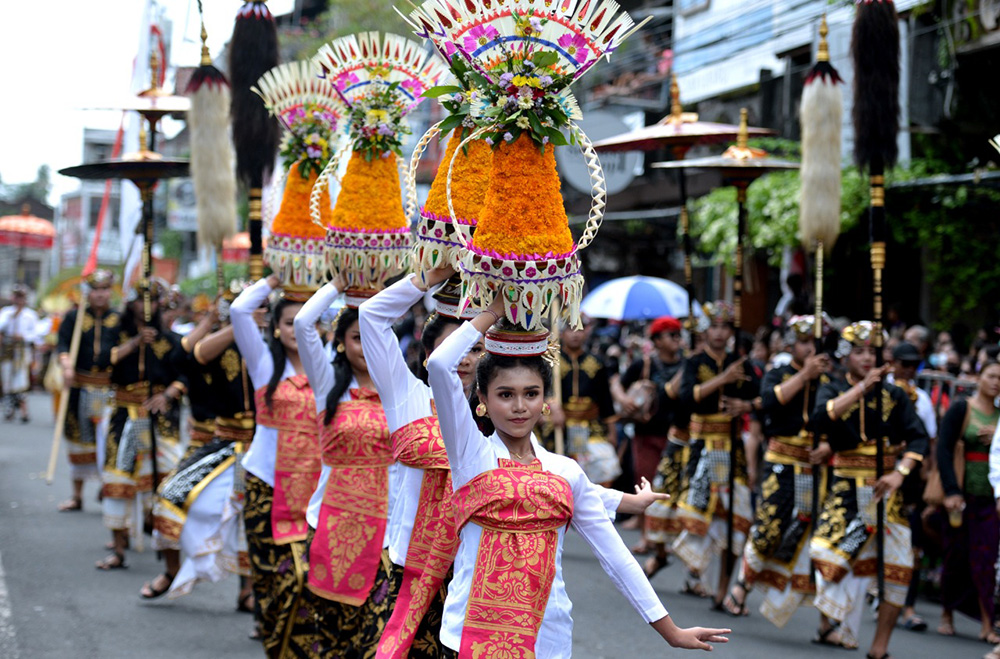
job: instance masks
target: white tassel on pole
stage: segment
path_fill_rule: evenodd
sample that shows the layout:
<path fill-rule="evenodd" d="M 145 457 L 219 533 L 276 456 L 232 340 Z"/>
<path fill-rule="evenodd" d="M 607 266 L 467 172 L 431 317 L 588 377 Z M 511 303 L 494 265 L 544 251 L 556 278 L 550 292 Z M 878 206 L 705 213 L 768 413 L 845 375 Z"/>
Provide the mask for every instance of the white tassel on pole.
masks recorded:
<path fill-rule="evenodd" d="M 812 250 L 818 240 L 822 242 L 828 252 L 832 248 L 840 231 L 841 187 L 841 150 L 842 96 L 839 76 L 830 64 L 826 40 L 827 29 L 825 16 L 820 27 L 821 40 L 816 64 L 807 78 L 802 95 L 800 114 L 802 138 L 802 156 L 800 202 L 800 237 L 807 250 Z"/>
<path fill-rule="evenodd" d="M 235 162 L 229 127 L 230 87 L 224 76 L 212 64 L 205 41 L 207 37 L 203 26 L 202 31 L 203 44 L 201 65 L 192 78 L 188 90 L 191 96 L 191 109 L 189 115 L 189 124 L 191 132 L 191 149 L 190 166 L 196 198 L 199 246 L 214 250 L 221 247 L 223 240 L 235 234 L 237 226 Z"/>

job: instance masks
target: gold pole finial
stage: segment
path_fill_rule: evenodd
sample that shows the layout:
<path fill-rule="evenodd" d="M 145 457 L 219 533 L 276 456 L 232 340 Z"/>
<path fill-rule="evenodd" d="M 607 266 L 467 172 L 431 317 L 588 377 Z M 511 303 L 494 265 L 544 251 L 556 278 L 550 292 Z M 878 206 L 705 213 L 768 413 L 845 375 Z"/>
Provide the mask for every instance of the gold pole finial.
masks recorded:
<path fill-rule="evenodd" d="M 145 122 L 140 120 L 139 133 L 139 148 L 141 154 L 149 151 L 148 135 Z"/>
<path fill-rule="evenodd" d="M 670 86 L 671 104 L 671 115 L 674 120 L 679 122 L 681 119 L 683 111 L 680 101 L 680 92 L 676 74 L 673 73 Z"/>
<path fill-rule="evenodd" d="M 207 45 L 207 33 L 203 18 L 201 24 L 201 31 L 200 35 L 202 44 L 201 49 L 201 66 L 208 66 L 212 64 L 212 62 L 209 49 Z"/>
<path fill-rule="evenodd" d="M 737 139 L 737 146 L 742 149 L 746 149 L 748 146 L 748 112 L 747 108 L 741 108 L 739 129 Z"/>
<path fill-rule="evenodd" d="M 150 53 L 150 74 L 151 76 L 150 89 L 159 89 L 159 82 L 160 60 L 158 50 L 155 48 L 151 48 Z"/>
<path fill-rule="evenodd" d="M 825 13 L 823 14 L 821 20 L 819 32 L 820 38 L 817 55 L 817 62 L 830 62 L 827 38 L 829 32 Z"/>

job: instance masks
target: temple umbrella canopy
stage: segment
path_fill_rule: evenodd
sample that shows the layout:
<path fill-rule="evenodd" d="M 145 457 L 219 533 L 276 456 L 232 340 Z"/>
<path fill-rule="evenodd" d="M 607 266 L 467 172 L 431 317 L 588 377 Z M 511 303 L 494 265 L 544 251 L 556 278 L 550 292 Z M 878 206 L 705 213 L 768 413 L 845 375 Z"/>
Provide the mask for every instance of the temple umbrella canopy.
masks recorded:
<path fill-rule="evenodd" d="M 30 207 L 26 203 L 22 208 L 21 214 L 0 217 L 0 245 L 30 249 L 50 249 L 53 245 L 56 232 L 54 226 L 50 221 L 30 214 Z"/>
<path fill-rule="evenodd" d="M 650 151 L 662 148 L 671 148 L 676 158 L 681 159 L 691 147 L 704 144 L 720 143 L 735 140 L 741 128 L 737 125 L 700 121 L 697 113 L 684 113 L 679 100 L 679 89 L 675 75 L 671 84 L 672 112 L 653 125 L 647 126 L 595 142 L 594 147 L 598 152 L 637 151 Z M 762 128 L 747 127 L 748 136 L 765 136 L 777 134 L 774 130 Z"/>

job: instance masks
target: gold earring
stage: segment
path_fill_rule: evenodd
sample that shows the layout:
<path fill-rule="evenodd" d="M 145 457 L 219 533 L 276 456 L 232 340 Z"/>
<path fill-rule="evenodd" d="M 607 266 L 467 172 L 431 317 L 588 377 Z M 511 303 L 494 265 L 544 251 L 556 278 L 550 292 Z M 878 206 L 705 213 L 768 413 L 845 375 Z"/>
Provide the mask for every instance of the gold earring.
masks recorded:
<path fill-rule="evenodd" d="M 275 328 L 273 333 L 273 337 L 277 340 L 280 336 L 280 330 L 277 328 Z"/>
<path fill-rule="evenodd" d="M 485 417 L 487 414 L 485 403 L 481 402 L 477 405 L 475 412 L 478 417 Z"/>
<path fill-rule="evenodd" d="M 549 404 L 550 403 L 545 402 L 543 405 L 542 410 L 542 414 L 545 416 L 549 416 L 551 412 L 551 408 Z"/>
<path fill-rule="evenodd" d="M 338 343 L 336 347 L 336 352 L 340 353 L 344 353 L 345 352 L 345 348 L 344 344 Z"/>
<path fill-rule="evenodd" d="M 423 367 L 426 369 L 428 362 L 427 358 L 426 360 L 425 358 L 422 363 Z"/>

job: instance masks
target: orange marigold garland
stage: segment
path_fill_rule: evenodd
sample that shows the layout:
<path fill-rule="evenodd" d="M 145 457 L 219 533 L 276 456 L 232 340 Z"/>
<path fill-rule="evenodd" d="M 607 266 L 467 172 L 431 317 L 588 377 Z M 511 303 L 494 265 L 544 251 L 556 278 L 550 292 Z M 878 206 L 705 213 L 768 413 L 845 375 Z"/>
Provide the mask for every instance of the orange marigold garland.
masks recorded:
<path fill-rule="evenodd" d="M 260 78 L 253 90 L 263 99 L 270 113 L 278 117 L 285 129 L 281 150 L 286 178 L 279 211 L 270 226 L 270 238 L 264 251 L 264 262 L 278 274 L 286 288 L 293 287 L 303 291 L 314 290 L 322 283 L 326 273 L 326 265 L 323 255 L 325 247 L 325 226 L 313 223 L 310 211 L 311 191 L 337 140 L 337 130 L 345 112 L 342 100 L 326 82 L 318 78 L 310 62 L 293 62 L 273 68 Z M 320 206 L 325 220 L 332 214 L 329 194 L 325 190 Z"/>
<path fill-rule="evenodd" d="M 314 60 L 328 84 L 348 107 L 348 129 L 352 144 L 352 152 L 333 213 L 327 225 L 326 260 L 331 271 L 344 275 L 349 287 L 348 300 L 357 299 L 359 290 L 379 290 L 387 279 L 403 271 L 408 265 L 412 241 L 402 204 L 397 157 L 400 152 L 401 136 L 409 132 L 402 119 L 421 101 L 424 90 L 437 83 L 444 73 L 444 64 L 430 58 L 419 44 L 395 35 L 371 32 L 339 38 L 324 46 Z"/>
<path fill-rule="evenodd" d="M 527 3 L 522 0 L 493 0 L 488 3 L 471 3 L 458 0 L 427 0 L 410 16 L 410 22 L 448 56 L 459 85 L 433 88 L 426 94 L 446 98 L 442 103 L 460 119 L 463 128 L 477 128 L 474 134 L 495 148 L 490 182 L 473 239 L 469 240 L 460 258 L 464 300 L 486 305 L 498 294 L 505 298 L 507 320 L 532 332 L 541 327 L 546 308 L 559 296 L 571 323 L 578 324 L 583 280 L 561 195 L 552 149 L 568 143 L 566 131 L 584 151 L 594 188 L 591 216 L 579 247 L 584 247 L 594 237 L 603 215 L 604 187 L 599 162 L 586 137 L 572 121 L 582 116 L 568 87 L 614 50 L 637 28 L 613 0 L 567 0 L 557 3 Z M 450 43 L 438 43 L 445 34 Z"/>

